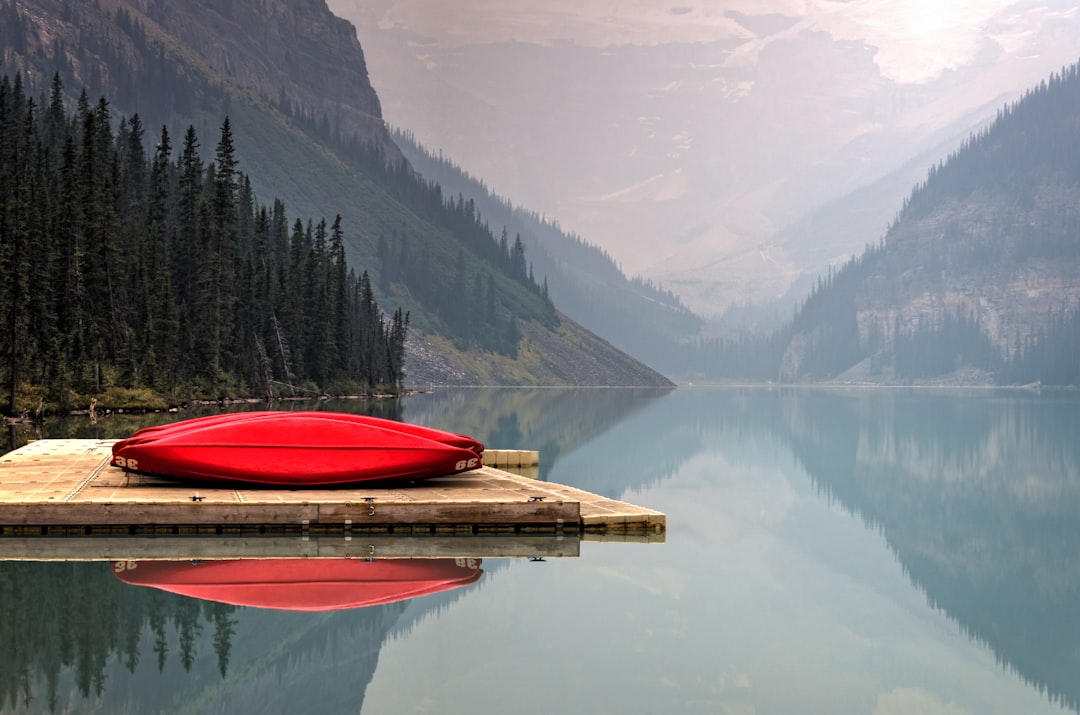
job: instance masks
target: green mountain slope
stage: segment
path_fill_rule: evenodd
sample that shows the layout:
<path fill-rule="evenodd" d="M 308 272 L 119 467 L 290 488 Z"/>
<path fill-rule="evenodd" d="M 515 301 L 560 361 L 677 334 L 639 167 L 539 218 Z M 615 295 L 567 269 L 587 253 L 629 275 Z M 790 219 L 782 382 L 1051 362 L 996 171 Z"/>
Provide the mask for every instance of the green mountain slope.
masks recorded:
<path fill-rule="evenodd" d="M 545 279 L 556 307 L 575 321 L 629 354 L 666 372 L 678 368 L 673 359 L 682 344 L 699 333 L 703 321 L 683 305 L 675 295 L 641 279 L 629 279 L 608 254 L 577 236 L 568 234 L 556 223 L 526 210 L 495 194 L 481 181 L 469 175 L 447 158 L 434 156 L 407 133 L 394 131 L 393 138 L 413 167 L 426 177 L 438 182 L 449 195 L 462 195 L 475 201 L 479 210 L 497 231 L 505 230 L 510 237 L 520 237 L 525 246 L 532 270 Z"/>
<path fill-rule="evenodd" d="M 108 96 L 114 116 L 139 115 L 152 137 L 163 124 L 175 138 L 193 125 L 205 145 L 214 140 L 224 117 L 230 117 L 239 170 L 249 176 L 258 202 L 284 201 L 288 215 L 316 221 L 342 216 L 348 262 L 357 271 L 368 270 L 381 306 L 410 312 L 412 337 L 438 349 L 432 360 L 455 368 L 443 373 L 485 380 L 514 376 L 530 384 L 667 384 L 665 378 L 624 356 L 586 331 L 578 334 L 592 351 L 608 352 L 610 369 L 599 375 L 579 375 L 576 363 L 541 359 L 539 371 L 493 366 L 516 363 L 526 332 L 536 336 L 528 345 L 543 355 L 574 353 L 565 346 L 565 317 L 556 312 L 540 278 L 527 273 L 523 256 L 500 244 L 472 203 L 445 201 L 440 188 L 416 175 L 405 163 L 382 123 L 378 99 L 368 82 L 363 55 L 352 26 L 330 14 L 322 0 L 236 0 L 227 3 L 199 0 L 182 3 L 124 0 L 72 4 L 55 0 L 4 0 L 0 8 L 1 71 L 22 73 L 31 95 L 43 94 L 56 71 L 74 97 L 85 86 L 91 97 Z M 406 372 L 423 372 L 426 366 L 409 354 Z"/>

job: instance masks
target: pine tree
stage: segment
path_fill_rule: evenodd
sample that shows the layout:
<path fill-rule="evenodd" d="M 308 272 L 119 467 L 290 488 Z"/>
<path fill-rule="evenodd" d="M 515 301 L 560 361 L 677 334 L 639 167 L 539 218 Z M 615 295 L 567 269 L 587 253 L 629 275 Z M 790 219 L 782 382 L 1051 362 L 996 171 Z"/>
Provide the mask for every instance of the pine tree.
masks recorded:
<path fill-rule="evenodd" d="M 350 339 L 348 292 L 348 270 L 344 244 L 344 235 L 342 225 L 342 218 L 339 213 L 335 218 L 331 228 L 330 251 L 330 288 L 329 293 L 331 302 L 332 320 L 331 334 L 334 340 L 331 364 L 338 366 L 334 377 L 341 378 L 349 374 L 342 370 L 349 349 Z"/>
<path fill-rule="evenodd" d="M 196 348 L 196 335 L 199 329 L 196 311 L 196 304 L 198 289 L 197 277 L 205 268 L 201 239 L 203 163 L 198 153 L 198 140 L 194 127 L 190 125 L 186 131 L 177 169 L 178 185 L 177 230 L 170 257 L 175 295 L 179 310 L 180 321 L 179 332 L 181 353 L 191 356 L 197 364 L 206 365 L 207 355 Z M 190 377 L 195 369 L 191 364 L 184 368 L 185 376 Z"/>
<path fill-rule="evenodd" d="M 236 250 L 238 231 L 236 160 L 229 118 L 225 117 L 221 129 L 221 136 L 217 146 L 214 179 L 214 193 L 209 254 L 207 263 L 208 277 L 212 283 L 212 320 L 210 353 L 212 369 L 216 373 L 233 367 L 234 356 L 225 339 L 232 332 L 236 279 Z"/>
<path fill-rule="evenodd" d="M 180 315 L 175 301 L 174 282 L 169 259 L 173 249 L 174 218 L 172 200 L 176 185 L 174 168 L 171 161 L 171 143 L 167 128 L 163 125 L 151 164 L 146 217 L 147 253 L 146 273 L 149 278 L 147 323 L 145 328 L 147 357 L 146 368 L 155 387 L 166 390 L 176 389 L 177 367 L 180 363 Z"/>

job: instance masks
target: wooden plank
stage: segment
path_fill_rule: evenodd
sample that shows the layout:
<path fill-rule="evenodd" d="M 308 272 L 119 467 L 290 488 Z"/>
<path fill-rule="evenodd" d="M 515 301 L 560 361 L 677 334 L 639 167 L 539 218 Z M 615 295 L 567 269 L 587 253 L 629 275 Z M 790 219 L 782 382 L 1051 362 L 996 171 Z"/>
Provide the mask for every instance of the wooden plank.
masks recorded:
<path fill-rule="evenodd" d="M 319 504 L 317 522 L 322 523 L 341 523 L 350 519 L 354 527 L 369 524 L 504 524 L 537 525 L 548 524 L 576 527 L 580 521 L 579 502 L 502 502 L 489 500 L 454 503 L 434 501 L 385 502 L 381 501 L 364 504 L 339 504 L 329 503 Z"/>
<path fill-rule="evenodd" d="M 383 502 L 369 504 L 268 502 L 225 504 L 208 502 L 182 503 L 108 502 L 7 503 L 0 511 L 0 524 L 5 527 L 51 525 L 63 526 L 126 525 L 139 526 L 162 525 L 293 525 L 297 526 L 344 525 L 348 520 L 354 528 L 385 527 L 399 525 L 547 525 L 577 528 L 580 522 L 578 502 L 540 503 L 516 502 L 507 503 L 493 502 L 446 503 L 434 501 L 397 503 Z"/>
<path fill-rule="evenodd" d="M 539 465 L 539 452 L 530 450 L 519 450 L 485 449 L 483 456 L 483 463 L 488 466 L 497 468 L 520 467 L 530 467 Z"/>
<path fill-rule="evenodd" d="M 0 512 L 0 523 L 4 526 L 32 526 L 47 525 L 70 526 L 119 525 L 144 525 L 293 524 L 300 525 L 317 521 L 319 512 L 316 504 L 276 504 L 267 509 L 256 509 L 253 505 L 201 503 L 93 502 L 68 502 L 50 503 L 30 502 L 6 504 Z"/>
<path fill-rule="evenodd" d="M 557 558 L 579 557 L 581 536 L 574 533 L 567 535 L 513 535 L 485 534 L 417 536 L 413 535 L 368 534 L 357 536 L 268 536 L 246 535 L 178 536 L 82 536 L 78 538 L 30 536 L 13 536 L 0 539 L 0 560 L 51 561 L 194 560 L 249 558 Z"/>
<path fill-rule="evenodd" d="M 652 544 L 662 544 L 666 542 L 666 533 L 662 530 L 640 532 L 630 531 L 583 531 L 581 535 L 581 541 L 586 542 Z"/>

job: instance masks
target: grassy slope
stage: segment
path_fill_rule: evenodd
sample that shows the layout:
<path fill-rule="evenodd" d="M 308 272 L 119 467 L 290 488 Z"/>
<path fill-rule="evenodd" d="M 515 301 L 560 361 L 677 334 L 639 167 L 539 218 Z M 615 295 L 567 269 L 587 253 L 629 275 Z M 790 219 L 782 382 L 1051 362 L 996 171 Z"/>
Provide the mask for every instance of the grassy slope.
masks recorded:
<path fill-rule="evenodd" d="M 523 324 L 523 337 L 516 359 L 477 351 L 461 352 L 446 338 L 439 336 L 425 336 L 424 347 L 446 357 L 458 372 L 454 384 L 546 386 L 550 385 L 667 387 L 673 384 L 659 373 L 611 347 L 608 343 L 572 321 L 563 318 L 554 330 L 550 331 L 535 323 Z M 430 380 L 423 366 L 406 360 L 406 385 L 425 387 Z M 438 384 L 440 375 L 430 378 Z"/>
<path fill-rule="evenodd" d="M 665 364 L 683 341 L 699 334 L 702 321 L 679 303 L 675 297 L 653 287 L 629 280 L 613 260 L 600 249 L 566 233 L 553 223 L 519 208 L 492 193 L 486 186 L 444 158 L 437 158 L 412 140 L 408 133 L 398 132 L 395 137 L 403 153 L 420 172 L 439 182 L 447 195 L 461 194 L 474 200 L 497 232 L 506 226 L 510 239 L 519 234 L 527 248 L 526 258 L 533 266 L 539 280 L 547 279 L 555 305 L 573 320 L 637 358 L 658 365 Z"/>

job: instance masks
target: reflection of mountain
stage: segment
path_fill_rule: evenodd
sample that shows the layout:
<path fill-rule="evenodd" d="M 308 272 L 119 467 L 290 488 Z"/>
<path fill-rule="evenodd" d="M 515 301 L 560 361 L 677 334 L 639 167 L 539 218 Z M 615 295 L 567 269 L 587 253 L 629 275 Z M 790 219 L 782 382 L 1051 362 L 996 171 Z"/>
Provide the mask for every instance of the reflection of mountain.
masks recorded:
<path fill-rule="evenodd" d="M 483 389 L 441 389 L 431 394 L 412 397 L 404 401 L 406 421 L 470 435 L 491 448 L 540 450 L 540 478 L 548 481 L 553 464 L 564 454 L 604 433 L 630 416 L 640 412 L 669 393 L 667 389 L 614 388 L 610 389 L 568 388 L 487 388 Z"/>
<path fill-rule="evenodd" d="M 984 395 L 935 395 L 879 392 L 842 394 L 798 392 L 781 401 L 785 425 L 794 448 L 816 484 L 881 531 L 911 579 L 971 637 L 988 644 L 1002 664 L 1047 693 L 1054 702 L 1080 712 L 1080 494 L 1080 403 L 1075 398 Z"/>
<path fill-rule="evenodd" d="M 612 498 L 624 498 L 626 492 L 647 487 L 669 478 L 688 460 L 698 455 L 722 438 L 743 444 L 761 434 L 770 434 L 776 419 L 777 393 L 757 388 L 695 388 L 678 390 L 627 415 L 616 427 L 599 434 L 578 449 L 563 455 L 555 466 L 551 479 Z"/>
<path fill-rule="evenodd" d="M 112 671 L 135 671 L 144 660 L 147 668 L 192 667 L 197 655 L 206 663 L 208 672 L 224 670 L 229 662 L 228 633 L 232 625 L 231 610 L 154 592 L 138 593 L 114 580 L 106 563 L 46 563 L 0 562 L 0 643 L 5 644 L 0 664 L 0 706 L 13 712 L 56 710 L 58 703 L 78 703 L 80 697 L 106 701 L 105 685 Z M 133 683 L 130 689 L 142 692 L 145 683 Z"/>
<path fill-rule="evenodd" d="M 173 713 L 257 712 L 262 713 L 357 713 L 376 668 L 380 649 L 411 602 L 426 610 L 444 607 L 470 588 L 437 594 L 437 601 L 405 601 L 329 613 L 301 613 L 236 607 L 125 584 L 113 577 L 111 564 L 0 562 L 0 641 L 6 650 L 0 661 L 0 712 Z"/>

